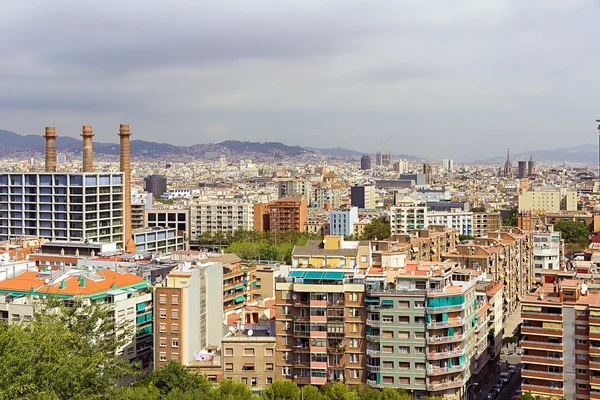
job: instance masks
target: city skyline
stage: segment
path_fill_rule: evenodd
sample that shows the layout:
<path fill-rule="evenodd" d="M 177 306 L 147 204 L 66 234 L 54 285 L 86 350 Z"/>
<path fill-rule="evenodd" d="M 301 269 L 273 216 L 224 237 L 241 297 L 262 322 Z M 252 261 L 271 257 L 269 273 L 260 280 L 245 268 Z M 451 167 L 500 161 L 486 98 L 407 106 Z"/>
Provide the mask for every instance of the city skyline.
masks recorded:
<path fill-rule="evenodd" d="M 215 3 L 211 2 L 180 3 L 175 6 L 137 2 L 90 4 L 66 2 L 60 8 L 43 3 L 11 4 L 2 20 L 0 32 L 14 39 L 1 45 L 5 58 L 0 73 L 3 83 L 0 117 L 5 129 L 28 134 L 39 133 L 39 126 L 54 125 L 75 136 L 84 122 L 94 126 L 98 141 L 115 141 L 114 120 L 127 121 L 133 126 L 136 139 L 161 142 L 168 136 L 176 144 L 218 142 L 222 140 L 276 141 L 303 146 L 366 148 L 385 140 L 395 153 L 418 154 L 426 142 L 431 158 L 480 159 L 496 155 L 497 141 L 517 152 L 591 142 L 595 134 L 594 76 L 598 58 L 582 45 L 591 37 L 588 26 L 595 23 L 597 4 L 591 1 L 569 2 L 551 1 L 522 3 L 514 1 L 462 2 L 432 7 L 419 3 L 403 3 L 383 0 L 377 3 L 328 1 L 279 4 L 273 1 Z"/>

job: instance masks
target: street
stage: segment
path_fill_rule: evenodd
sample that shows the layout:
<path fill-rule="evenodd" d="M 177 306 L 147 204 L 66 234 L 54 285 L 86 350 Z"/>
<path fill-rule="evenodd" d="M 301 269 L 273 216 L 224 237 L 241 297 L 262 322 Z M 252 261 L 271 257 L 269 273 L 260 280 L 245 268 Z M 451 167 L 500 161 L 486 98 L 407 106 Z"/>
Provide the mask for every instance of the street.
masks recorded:
<path fill-rule="evenodd" d="M 496 399 L 499 400 L 511 400 L 517 390 L 520 390 L 522 379 L 519 371 L 518 370 L 509 382 L 502 390 L 500 394 Z"/>

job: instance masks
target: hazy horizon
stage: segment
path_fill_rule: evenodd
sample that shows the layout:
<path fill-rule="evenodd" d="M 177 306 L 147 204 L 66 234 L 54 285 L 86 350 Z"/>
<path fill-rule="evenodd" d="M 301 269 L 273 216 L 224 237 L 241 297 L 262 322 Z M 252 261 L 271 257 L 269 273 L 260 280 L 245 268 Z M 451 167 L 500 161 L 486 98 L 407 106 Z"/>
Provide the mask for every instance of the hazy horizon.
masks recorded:
<path fill-rule="evenodd" d="M 591 0 L 534 0 L 527 2 L 504 0 L 439 2 L 380 0 L 373 1 L 337 0 L 286 2 L 271 0 L 180 1 L 176 2 L 108 1 L 94 4 L 71 1 L 40 2 L 8 2 L 0 19 L 0 33 L 7 39 L 0 44 L 4 59 L 0 69 L 0 128 L 23 134 L 43 134 L 44 125 L 56 126 L 58 135 L 78 137 L 82 125 L 93 125 L 96 142 L 116 142 L 119 123 L 130 123 L 134 139 L 187 145 L 227 140 L 274 141 L 306 147 L 338 147 L 374 153 L 383 141 L 393 152 L 435 158 L 482 159 L 510 153 L 565 147 L 596 142 L 596 74 L 600 58 L 590 45 L 598 35 L 598 3 Z"/>

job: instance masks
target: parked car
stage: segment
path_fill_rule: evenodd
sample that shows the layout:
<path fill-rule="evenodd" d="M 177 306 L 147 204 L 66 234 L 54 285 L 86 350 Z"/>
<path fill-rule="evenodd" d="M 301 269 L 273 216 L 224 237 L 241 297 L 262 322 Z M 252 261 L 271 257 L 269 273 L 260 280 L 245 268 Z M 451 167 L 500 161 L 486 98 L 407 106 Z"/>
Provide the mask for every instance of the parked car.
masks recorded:
<path fill-rule="evenodd" d="M 500 394 L 502 390 L 502 384 L 497 384 L 493 386 L 493 391 L 494 391 L 498 394 Z"/>
<path fill-rule="evenodd" d="M 491 400 L 495 399 L 497 393 L 495 392 L 497 391 L 492 390 L 491 392 L 486 395 L 486 400 Z"/>

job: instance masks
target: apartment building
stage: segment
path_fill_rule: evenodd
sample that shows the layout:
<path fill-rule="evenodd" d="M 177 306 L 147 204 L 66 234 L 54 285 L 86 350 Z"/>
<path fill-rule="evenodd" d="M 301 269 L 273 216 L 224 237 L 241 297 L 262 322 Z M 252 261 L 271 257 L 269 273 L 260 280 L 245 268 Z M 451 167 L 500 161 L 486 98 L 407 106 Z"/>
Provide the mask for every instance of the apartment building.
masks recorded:
<path fill-rule="evenodd" d="M 542 276 L 544 271 L 557 271 L 564 268 L 564 242 L 561 238 L 561 232 L 553 231 L 552 226 L 548 230 L 542 232 L 538 231 L 533 233 L 533 255 L 534 259 L 533 263 L 534 281 L 538 283 L 542 282 L 543 278 Z"/>
<path fill-rule="evenodd" d="M 264 299 L 271 298 L 275 298 L 275 280 L 281 275 L 280 266 L 278 265 L 256 265 L 256 269 L 254 270 L 255 284 L 255 290 L 253 294 L 253 298 L 260 298 Z"/>
<path fill-rule="evenodd" d="M 357 185 L 352 187 L 351 188 L 351 206 L 356 207 L 360 209 L 375 209 L 375 185 Z"/>
<path fill-rule="evenodd" d="M 179 234 L 175 228 L 161 227 L 151 227 L 153 228 L 138 229 L 133 231 L 133 240 L 135 244 L 135 252 L 170 253 L 174 251 L 185 249 L 185 240 L 182 234 Z"/>
<path fill-rule="evenodd" d="M 87 238 L 94 241 L 118 243 L 119 247 L 123 247 L 123 221 L 124 215 L 123 190 L 123 173 L 47 173 L 8 173 L 0 174 L 0 241 L 5 241 L 12 237 L 26 235 L 55 240 L 81 241 Z"/>
<path fill-rule="evenodd" d="M 519 212 L 530 211 L 536 212 L 557 213 L 560 211 L 577 211 L 577 192 L 563 188 L 557 189 L 553 187 L 537 187 L 522 192 L 518 197 L 518 204 Z"/>
<path fill-rule="evenodd" d="M 27 322 L 33 318 L 36 306 L 46 298 L 57 298 L 66 301 L 80 298 L 85 305 L 97 302 L 111 304 L 117 329 L 133 328 L 129 337 L 118 352 L 128 360 L 140 362 L 143 372 L 152 371 L 152 338 L 153 334 L 152 293 L 149 283 L 136 275 L 108 269 L 99 271 L 89 270 L 83 271 L 64 266 L 62 270 L 42 269 L 44 270 L 29 269 L 0 281 L 0 320 L 7 320 L 13 323 Z"/>
<path fill-rule="evenodd" d="M 458 230 L 441 225 L 431 225 L 426 229 L 411 229 L 405 234 L 398 234 L 393 236 L 389 239 L 391 247 L 394 251 L 405 251 L 408 255 L 410 260 L 417 261 L 440 261 L 443 254 L 453 250 L 459 242 L 459 234 Z"/>
<path fill-rule="evenodd" d="M 328 235 L 322 240 L 309 240 L 305 246 L 295 246 L 292 252 L 292 266 L 305 268 L 310 267 L 321 268 L 319 267 L 336 268 L 357 268 L 363 270 L 371 266 L 371 250 L 368 241 L 346 241 L 342 236 Z"/>
<path fill-rule="evenodd" d="M 315 182 L 313 185 L 313 194 L 314 198 L 310 206 L 320 210 L 340 209 L 341 204 L 343 189 L 343 185 L 336 183 L 331 183 Z"/>
<path fill-rule="evenodd" d="M 521 330 L 523 337 L 521 347 L 525 350 L 520 360 L 524 365 L 520 375 L 524 378 L 521 389 L 536 395 L 562 397 L 568 399 L 600 399 L 600 343 L 600 294 L 596 291 L 591 292 L 583 280 L 571 279 L 558 280 L 553 283 L 545 283 L 533 294 L 526 296 L 521 305 L 521 315 L 523 319 Z"/>
<path fill-rule="evenodd" d="M 149 228 L 159 226 L 173 228 L 177 230 L 179 235 L 189 235 L 190 231 L 190 210 L 189 208 L 170 206 L 156 206 L 144 209 L 144 220 Z"/>
<path fill-rule="evenodd" d="M 276 375 L 275 360 L 276 362 L 276 337 L 269 334 L 269 332 L 261 330 L 255 331 L 251 330 L 237 330 L 226 335 L 222 340 L 221 348 L 222 350 L 222 375 L 223 379 L 229 379 L 246 384 L 256 393 L 260 393 L 271 384 L 275 381 Z"/>
<path fill-rule="evenodd" d="M 488 232 L 491 232 L 500 230 L 502 218 L 501 217 L 500 212 L 473 212 L 473 222 L 472 235 L 475 237 L 483 237 L 488 235 Z"/>
<path fill-rule="evenodd" d="M 330 225 L 327 221 L 323 220 L 310 220 L 305 223 L 304 228 L 304 233 L 314 234 L 320 237 L 323 237 L 330 234 Z"/>
<path fill-rule="evenodd" d="M 292 230 L 303 232 L 304 230 L 304 225 L 307 220 L 307 201 L 302 197 L 286 197 L 269 204 L 268 209 L 268 229 L 264 229 L 267 231 L 274 232 L 282 232 Z"/>
<path fill-rule="evenodd" d="M 348 236 L 353 235 L 353 231 L 354 225 L 359 220 L 357 207 L 352 207 L 348 210 L 338 211 L 331 211 L 330 214 L 330 231 L 329 229 L 331 235 L 337 235 L 345 237 Z"/>
<path fill-rule="evenodd" d="M 254 205 L 251 201 L 239 199 L 206 199 L 199 197 L 194 197 L 190 202 L 190 229 L 191 237 L 196 237 L 204 233 L 208 233 L 213 234 L 218 232 L 225 233 L 233 233 L 238 230 L 252 230 L 254 226 Z"/>
<path fill-rule="evenodd" d="M 428 211 L 426 206 L 415 203 L 401 203 L 390 208 L 390 222 L 392 235 L 406 233 L 411 229 L 419 228 L 420 229 L 427 228 L 429 222 L 428 219 Z"/>
<path fill-rule="evenodd" d="M 465 211 L 460 209 L 453 209 L 449 212 L 441 211 L 428 211 L 427 216 L 427 224 L 444 225 L 450 228 L 458 229 L 459 234 L 473 236 L 473 213 L 469 211 Z"/>
<path fill-rule="evenodd" d="M 169 360 L 175 360 L 184 365 L 189 365 L 198 359 L 198 354 L 204 350 L 210 345 L 219 347 L 221 340 L 221 329 L 214 329 L 221 326 L 223 321 L 222 294 L 222 264 L 209 262 L 193 265 L 189 263 L 182 263 L 177 268 L 167 275 L 165 280 L 155 288 L 154 316 L 156 314 L 154 330 L 154 366 L 158 369 Z"/>
<path fill-rule="evenodd" d="M 327 270 L 303 269 L 293 269 L 287 277 L 280 278 L 276 284 L 276 379 L 290 379 L 301 385 L 310 384 L 319 386 L 329 382 L 341 381 L 351 384 L 360 384 L 366 382 L 366 355 L 364 293 L 364 285 L 362 281 L 345 278 L 346 274 L 352 275 L 352 271 L 335 269 Z"/>
<path fill-rule="evenodd" d="M 288 180 L 280 181 L 278 185 L 278 198 L 293 197 L 303 197 L 309 202 L 312 197 L 312 182 L 307 180 L 302 180 L 290 179 Z"/>

